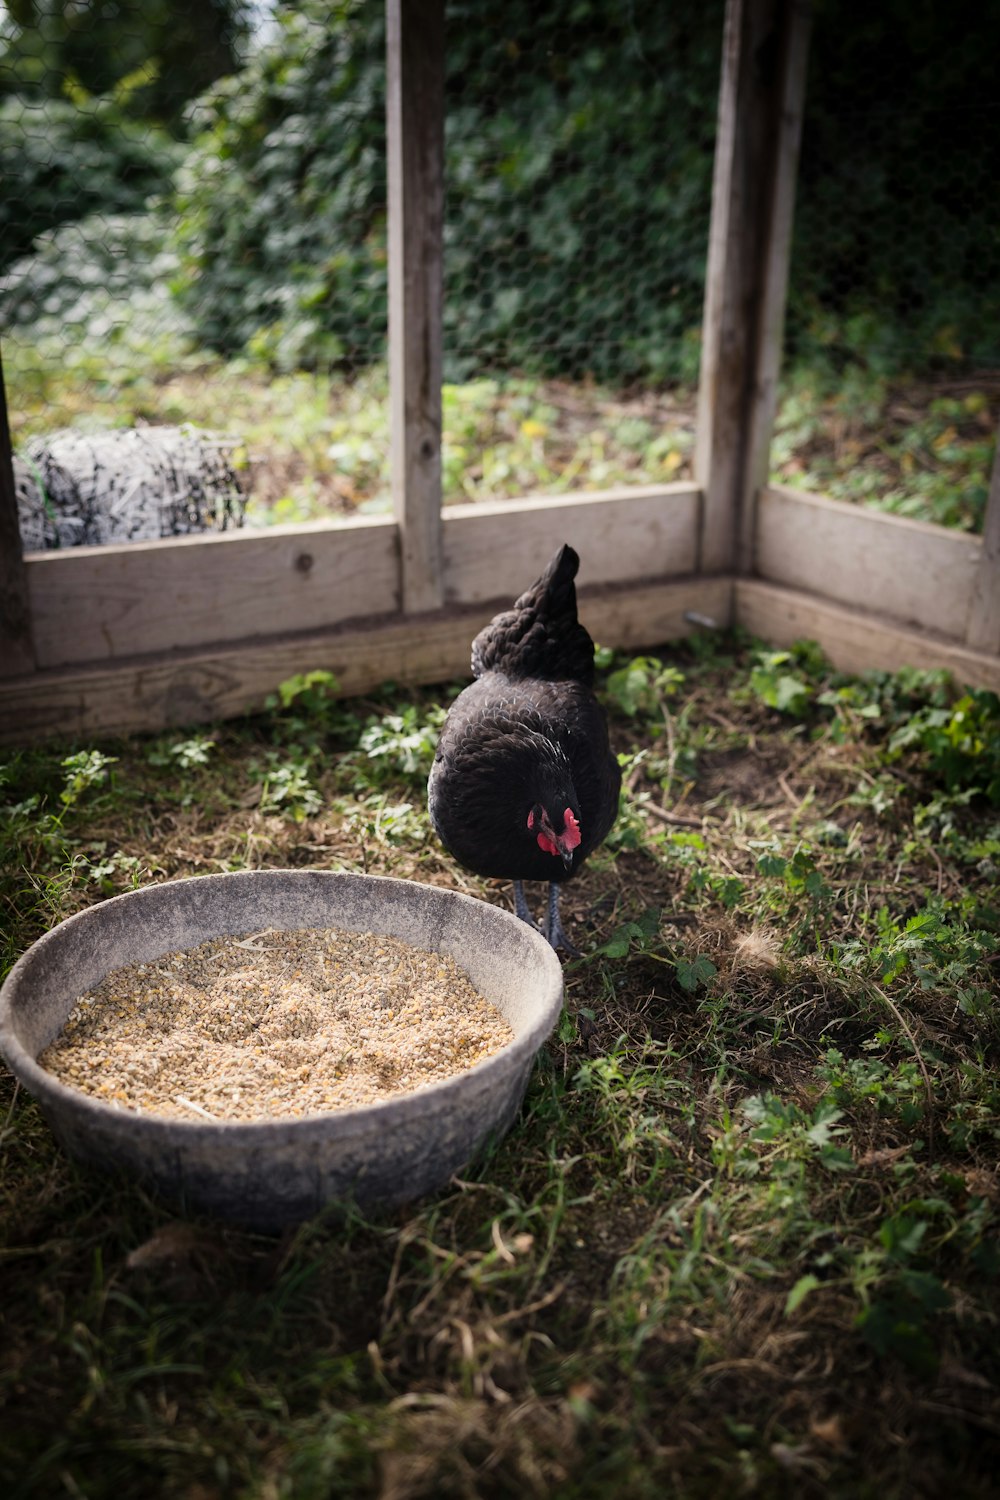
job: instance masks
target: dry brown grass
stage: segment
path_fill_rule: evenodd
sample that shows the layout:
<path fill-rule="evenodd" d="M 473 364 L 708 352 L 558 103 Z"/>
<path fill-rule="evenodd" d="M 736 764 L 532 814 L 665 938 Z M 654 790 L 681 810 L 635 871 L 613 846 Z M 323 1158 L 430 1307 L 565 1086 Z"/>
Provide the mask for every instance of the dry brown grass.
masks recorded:
<path fill-rule="evenodd" d="M 606 1497 L 757 1495 L 927 1500 L 994 1495 L 1000 1428 L 996 1227 L 1000 1106 L 996 1004 L 967 994 L 995 990 L 996 955 L 967 945 L 997 919 L 996 857 L 983 853 L 997 818 L 981 800 L 950 801 L 921 755 L 886 761 L 887 723 L 818 711 L 785 721 L 748 692 L 748 648 L 730 641 L 723 656 L 663 651 L 688 677 L 670 708 L 674 753 L 666 790 L 663 715 L 613 718 L 618 749 L 645 750 L 618 833 L 566 893 L 565 918 L 587 955 L 566 965 L 567 1014 L 543 1055 L 516 1129 L 440 1196 L 371 1222 L 333 1212 L 275 1241 L 185 1217 L 138 1188 L 74 1166 L 55 1145 L 32 1103 L 8 1083 L 0 1155 L 5 1203 L 1 1458 L 10 1494 L 181 1497 Z M 62 915 L 128 882 L 231 868 L 310 865 L 391 872 L 506 902 L 507 892 L 457 871 L 428 832 L 418 771 L 357 754 L 362 723 L 412 704 L 423 723 L 433 693 L 291 714 L 218 729 L 204 765 L 156 764 L 183 736 L 103 747 L 118 762 L 45 834 L 62 779 L 57 755 L 32 755 L 14 767 L 13 802 L 42 798 L 20 821 L 3 897 L 14 950 Z M 879 909 L 900 928 L 930 903 L 946 920 L 945 952 L 884 982 L 864 960 L 880 939 Z M 319 801 L 299 818 L 266 795 L 268 753 L 303 767 Z M 818 889 L 760 870 L 761 853 L 800 851 Z"/>

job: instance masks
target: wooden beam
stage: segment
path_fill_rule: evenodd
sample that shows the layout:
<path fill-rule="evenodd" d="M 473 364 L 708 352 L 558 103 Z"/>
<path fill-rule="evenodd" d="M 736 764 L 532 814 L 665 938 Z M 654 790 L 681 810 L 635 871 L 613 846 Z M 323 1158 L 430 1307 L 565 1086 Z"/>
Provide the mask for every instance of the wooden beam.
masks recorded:
<path fill-rule="evenodd" d="M 971 598 L 966 638 L 968 646 L 1000 654 L 1000 432 L 998 434 L 990 488 L 984 521 L 981 555 Z"/>
<path fill-rule="evenodd" d="M 766 480 L 780 361 L 811 14 L 805 0 L 728 0 L 724 34 L 695 451 L 695 476 L 706 493 L 700 563 L 704 572 L 752 569 L 753 504 L 757 488 Z"/>
<path fill-rule="evenodd" d="M 446 507 L 443 514 L 446 602 L 468 604 L 505 596 L 513 599 L 538 575 L 562 542 L 569 542 L 581 556 L 580 579 L 584 585 L 626 582 L 646 576 L 676 576 L 693 573 L 696 559 L 700 491 L 690 483 L 624 488 L 607 491 Z"/>
<path fill-rule="evenodd" d="M 754 336 L 755 355 L 751 370 L 740 514 L 739 570 L 752 571 L 755 502 L 769 475 L 771 447 L 782 358 L 795 199 L 805 97 L 812 13 L 809 0 L 786 0 L 779 26 L 781 55 L 777 70 L 777 119 L 773 124 L 769 211 L 763 226 L 761 293 Z"/>
<path fill-rule="evenodd" d="M 764 579 L 866 610 L 876 604 L 880 614 L 963 641 L 966 631 L 966 619 L 982 551 L 981 539 L 966 533 L 787 488 L 774 486 L 761 490 L 757 506 L 756 549 L 757 572 Z"/>
<path fill-rule="evenodd" d="M 873 670 L 895 671 L 903 667 L 942 668 L 951 672 L 960 684 L 1000 691 L 1000 655 L 970 650 L 967 646 L 932 633 L 905 627 L 873 612 L 859 610 L 770 583 L 740 578 L 735 583 L 735 623 L 776 646 L 786 647 L 803 638 L 817 641 L 837 669 L 852 673 Z"/>
<path fill-rule="evenodd" d="M 392 475 L 395 514 L 400 529 L 403 607 L 409 614 L 441 607 L 444 599 L 441 527 L 441 425 L 444 150 L 444 0 L 387 0 L 387 148 L 389 259 L 389 357 Z"/>
<path fill-rule="evenodd" d="M 70 549 L 28 555 L 25 564 L 39 666 L 50 667 L 140 655 L 324 628 L 351 618 L 398 611 L 398 531 L 392 519 L 352 519 L 340 523 L 326 522 Z"/>
<path fill-rule="evenodd" d="M 214 649 L 134 658 L 104 666 L 40 671 L 28 678 L 0 681 L 0 744 L 28 743 L 52 735 L 90 736 L 151 731 L 222 720 L 259 708 L 265 696 L 291 675 L 318 668 L 335 672 L 343 694 L 364 693 L 383 682 L 434 683 L 469 676 L 471 638 L 493 614 L 511 603 L 507 597 L 463 609 L 451 609 L 413 619 L 360 620 L 329 631 L 254 641 Z M 726 625 L 731 617 L 732 579 L 650 580 L 580 592 L 581 617 L 599 643 L 631 649 L 655 646 L 692 632 L 687 616 L 692 611 Z"/>
<path fill-rule="evenodd" d="M 22 550 L 17 502 L 13 471 L 13 459 L 2 367 L 0 361 L 0 675 L 18 675 L 34 671 L 35 664 L 27 586 Z"/>
<path fill-rule="evenodd" d="M 25 569 L 39 667 L 49 668 L 246 641 L 255 637 L 316 631 L 353 619 L 399 612 L 398 530 L 391 518 L 345 520 L 27 554 Z M 645 576 L 681 575 L 694 571 L 699 493 L 690 483 L 451 507 L 445 513 L 447 602 L 469 604 L 520 593 L 564 540 L 570 539 L 583 558 L 582 577 L 587 584 L 615 583 Z"/>

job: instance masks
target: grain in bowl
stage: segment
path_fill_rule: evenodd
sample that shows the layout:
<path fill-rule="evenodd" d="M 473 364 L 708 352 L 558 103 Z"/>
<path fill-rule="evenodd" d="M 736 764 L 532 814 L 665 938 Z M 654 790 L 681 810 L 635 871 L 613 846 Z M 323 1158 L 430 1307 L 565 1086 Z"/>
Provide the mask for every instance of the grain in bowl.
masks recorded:
<path fill-rule="evenodd" d="M 242 1121 L 296 1117 L 373 1104 L 462 1073 L 506 1046 L 515 1034 L 498 1009 L 481 995 L 453 959 L 383 935 L 311 927 L 292 930 L 267 929 L 212 939 L 193 948 L 115 969 L 76 1002 L 56 1039 L 39 1055 L 39 1064 L 64 1084 L 121 1109 L 174 1118 Z"/>

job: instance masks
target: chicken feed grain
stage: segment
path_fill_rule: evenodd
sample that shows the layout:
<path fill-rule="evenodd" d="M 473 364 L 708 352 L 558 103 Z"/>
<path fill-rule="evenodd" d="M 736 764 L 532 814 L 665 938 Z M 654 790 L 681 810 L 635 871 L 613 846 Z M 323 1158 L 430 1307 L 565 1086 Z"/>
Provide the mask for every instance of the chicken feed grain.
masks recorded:
<path fill-rule="evenodd" d="M 66 1085 L 121 1108 L 171 1118 L 242 1121 L 301 1116 L 379 1102 L 463 1072 L 508 1044 L 515 1034 L 495 1006 L 478 993 L 454 961 L 386 936 L 312 928 L 289 931 L 268 930 L 210 940 L 192 949 L 116 969 L 77 1001 L 57 1039 L 40 1055 L 39 1063 Z"/>

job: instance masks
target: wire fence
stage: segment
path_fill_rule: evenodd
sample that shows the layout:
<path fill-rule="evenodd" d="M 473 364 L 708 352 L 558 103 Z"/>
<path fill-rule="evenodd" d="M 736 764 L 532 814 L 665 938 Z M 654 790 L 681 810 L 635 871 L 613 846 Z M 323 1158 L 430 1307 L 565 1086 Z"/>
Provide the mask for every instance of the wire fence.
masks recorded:
<path fill-rule="evenodd" d="M 27 215 L 44 179 L 50 200 L 24 253 L 8 262 L 0 295 L 15 439 L 37 443 L 64 429 L 185 423 L 242 438 L 252 479 L 250 520 L 295 520 L 344 511 L 378 512 L 389 507 L 386 327 L 384 24 L 379 0 L 341 7 L 337 27 L 318 3 L 284 11 L 236 78 L 224 79 L 190 108 L 184 141 L 131 117 L 128 89 L 102 99 L 61 95 L 52 82 L 5 103 L 35 173 L 11 171 L 7 211 L 12 220 Z M 473 4 L 447 6 L 444 472 L 446 502 L 681 477 L 689 472 L 708 223 L 722 1 L 665 18 L 651 0 L 624 8 L 555 4 L 543 15 L 523 0 L 506 5 L 490 26 Z"/>
<path fill-rule="evenodd" d="M 28 68 L 10 17 L 0 61 L 0 164 L 5 180 L 0 314 L 14 445 L 39 455 L 54 433 L 173 427 L 236 440 L 229 454 L 255 524 L 389 509 L 384 19 L 381 0 L 305 1 L 278 11 L 198 99 L 152 112 L 135 7 L 120 6 L 118 54 L 132 72 L 84 82 L 39 47 Z M 479 5 L 450 0 L 446 10 L 443 476 L 446 503 L 690 477 L 724 4 L 509 0 L 487 19 Z M 974 530 L 982 521 L 1000 394 L 1000 118 L 990 68 L 1000 49 L 1000 16 L 959 0 L 943 50 L 928 19 L 900 5 L 845 25 L 844 2 L 816 8 L 790 280 L 785 379 L 773 454 L 775 478 Z M 76 37 L 107 23 L 101 7 L 78 6 Z"/>
<path fill-rule="evenodd" d="M 446 375 L 444 468 L 447 493 L 466 499 L 689 477 L 709 224 L 723 6 L 664 6 L 636 0 L 626 7 L 506 4 L 488 29 L 474 4 L 448 6 L 447 41 L 444 365 Z"/>
<path fill-rule="evenodd" d="M 818 4 L 812 34 L 790 277 L 785 355 L 786 391 L 772 456 L 776 478 L 848 499 L 974 531 L 982 527 L 1000 411 L 1000 103 L 994 61 L 1000 50 L 1000 11 L 957 0 L 944 19 L 929 9 L 890 4 L 845 24 L 840 6 Z"/>

